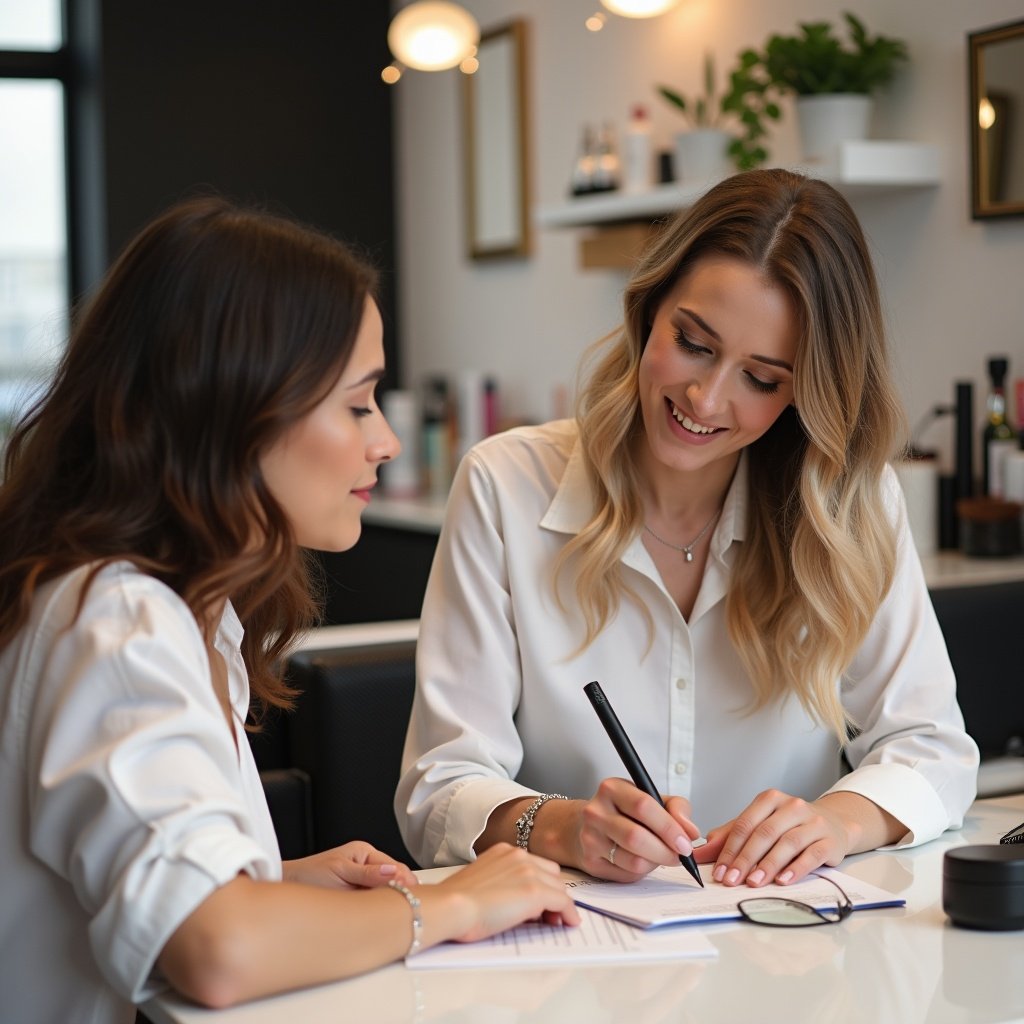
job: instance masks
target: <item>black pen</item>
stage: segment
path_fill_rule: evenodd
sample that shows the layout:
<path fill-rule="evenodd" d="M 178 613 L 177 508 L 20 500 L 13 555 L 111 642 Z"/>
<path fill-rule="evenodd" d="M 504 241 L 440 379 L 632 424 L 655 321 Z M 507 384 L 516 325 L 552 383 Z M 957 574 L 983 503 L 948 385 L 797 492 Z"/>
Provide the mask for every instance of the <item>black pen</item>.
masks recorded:
<path fill-rule="evenodd" d="M 641 761 L 602 689 L 598 681 L 592 681 L 583 688 L 636 787 L 656 799 L 664 807 L 663 800 Z M 704 887 L 698 867 L 693 856 L 680 854 L 680 862 L 700 885 Z"/>

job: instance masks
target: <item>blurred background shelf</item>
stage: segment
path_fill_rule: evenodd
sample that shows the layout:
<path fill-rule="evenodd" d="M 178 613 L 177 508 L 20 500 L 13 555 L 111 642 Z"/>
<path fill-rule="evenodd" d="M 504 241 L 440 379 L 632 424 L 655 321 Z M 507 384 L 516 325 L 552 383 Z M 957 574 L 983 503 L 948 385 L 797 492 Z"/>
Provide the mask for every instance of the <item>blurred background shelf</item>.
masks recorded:
<path fill-rule="evenodd" d="M 716 182 L 708 180 L 696 182 L 670 182 L 640 193 L 612 192 L 576 197 L 561 203 L 539 206 L 534 211 L 535 224 L 542 229 L 592 228 L 580 237 L 580 265 L 584 268 L 628 269 L 649 240 L 659 221 L 691 204 Z M 792 169 L 829 182 L 851 200 L 898 191 L 934 187 L 941 183 L 939 147 L 926 143 L 884 140 L 844 142 L 830 160 L 815 164 L 794 165 Z"/>

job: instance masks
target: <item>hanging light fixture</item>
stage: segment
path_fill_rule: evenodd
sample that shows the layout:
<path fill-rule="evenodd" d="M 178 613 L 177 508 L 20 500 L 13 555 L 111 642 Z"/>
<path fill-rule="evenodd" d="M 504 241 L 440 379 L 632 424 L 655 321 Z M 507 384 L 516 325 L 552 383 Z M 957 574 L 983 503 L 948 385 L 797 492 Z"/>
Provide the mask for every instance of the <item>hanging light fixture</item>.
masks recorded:
<path fill-rule="evenodd" d="M 388 30 L 388 46 L 398 62 L 410 68 L 426 71 L 438 71 L 454 67 L 474 55 L 479 39 L 479 27 L 473 16 L 460 5 L 444 0 L 416 0 L 395 14 Z"/>
<path fill-rule="evenodd" d="M 647 18 L 661 15 L 676 5 L 679 0 L 601 0 L 602 5 L 612 12 L 619 15 L 632 18 Z"/>

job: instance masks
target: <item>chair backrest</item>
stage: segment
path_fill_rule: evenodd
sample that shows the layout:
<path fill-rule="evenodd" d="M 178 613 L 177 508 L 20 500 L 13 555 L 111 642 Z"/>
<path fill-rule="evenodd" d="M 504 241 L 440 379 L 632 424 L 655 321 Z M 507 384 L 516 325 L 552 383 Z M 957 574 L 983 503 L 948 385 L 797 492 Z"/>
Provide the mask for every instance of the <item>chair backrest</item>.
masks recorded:
<path fill-rule="evenodd" d="M 314 844 L 319 851 L 359 838 L 402 861 L 416 867 L 402 841 L 393 810 L 393 799 L 399 778 L 402 752 L 415 688 L 415 640 L 369 646 L 297 652 L 288 660 L 288 680 L 301 691 L 294 712 L 288 717 L 287 730 L 291 764 L 307 772 L 311 780 Z"/>
<path fill-rule="evenodd" d="M 968 732 L 978 744 L 984 758 L 1012 752 L 1024 738 L 1024 580 L 974 586 L 941 587 L 931 591 L 931 597 L 957 679 L 957 694 Z"/>

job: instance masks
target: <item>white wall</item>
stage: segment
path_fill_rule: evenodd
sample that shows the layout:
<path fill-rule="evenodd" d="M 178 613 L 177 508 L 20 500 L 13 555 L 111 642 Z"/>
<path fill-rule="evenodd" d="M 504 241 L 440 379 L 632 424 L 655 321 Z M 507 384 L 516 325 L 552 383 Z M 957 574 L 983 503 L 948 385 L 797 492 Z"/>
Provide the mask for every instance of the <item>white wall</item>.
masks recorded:
<path fill-rule="evenodd" d="M 970 221 L 966 33 L 1022 17 L 1020 0 L 975 0 L 969 5 L 943 0 L 845 0 L 683 0 L 679 8 L 660 18 L 637 22 L 610 16 L 604 31 L 590 34 L 582 25 L 599 0 L 461 0 L 487 30 L 514 16 L 527 18 L 531 36 L 529 81 L 534 204 L 557 204 L 565 194 L 582 122 L 612 119 L 622 128 L 632 103 L 644 102 L 652 114 L 658 148 L 667 148 L 680 119 L 653 91 L 660 82 L 691 92 L 698 89 L 703 52 L 711 50 L 722 75 L 741 48 L 760 45 L 771 32 L 793 32 L 800 20 L 840 20 L 840 11 L 852 8 L 871 30 L 908 41 L 912 62 L 877 105 L 874 136 L 941 143 L 943 183 L 937 188 L 854 201 L 874 251 L 887 312 L 898 376 L 912 423 L 934 403 L 952 400 L 954 379 L 973 380 L 980 424 L 988 354 L 1009 354 L 1011 379 L 1024 375 L 1024 218 Z M 575 230 L 538 230 L 530 259 L 478 264 L 465 257 L 459 72 L 407 74 L 398 85 L 396 127 L 403 383 L 413 387 L 428 373 L 454 374 L 464 367 L 492 372 L 500 381 L 505 409 L 538 420 L 552 415 L 554 388 L 573 385 L 578 358 L 589 343 L 618 325 L 625 273 L 578 269 Z M 794 162 L 798 156 L 794 116 L 789 108 L 773 139 L 772 163 Z M 935 424 L 922 439 L 949 456 L 953 422 Z"/>

